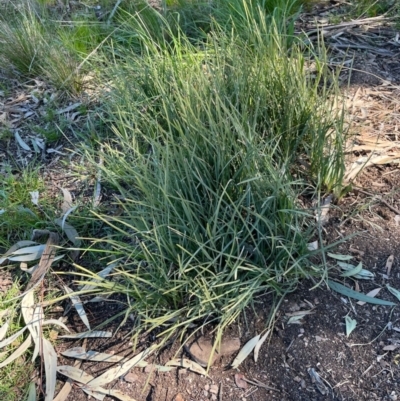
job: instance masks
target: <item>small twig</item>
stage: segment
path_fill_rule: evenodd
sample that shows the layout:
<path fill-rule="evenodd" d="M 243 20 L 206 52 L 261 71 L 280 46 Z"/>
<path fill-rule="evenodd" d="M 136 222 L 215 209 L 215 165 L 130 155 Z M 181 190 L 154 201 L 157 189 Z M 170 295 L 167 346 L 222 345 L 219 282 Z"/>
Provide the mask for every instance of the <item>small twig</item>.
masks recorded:
<path fill-rule="evenodd" d="M 264 388 L 265 389 L 273 391 L 279 392 L 281 391 L 275 388 L 271 387 L 270 387 L 264 384 L 256 379 L 253 379 L 254 381 L 248 379 L 244 377 L 242 377 L 242 379 L 250 384 L 260 387 Z"/>
<path fill-rule="evenodd" d="M 366 195 L 371 196 L 376 199 L 377 199 L 382 203 L 387 206 L 387 207 L 398 215 L 400 215 L 400 211 L 396 208 L 391 205 L 385 200 L 383 199 L 381 195 L 373 194 L 363 190 L 358 187 L 355 187 L 356 190 Z"/>

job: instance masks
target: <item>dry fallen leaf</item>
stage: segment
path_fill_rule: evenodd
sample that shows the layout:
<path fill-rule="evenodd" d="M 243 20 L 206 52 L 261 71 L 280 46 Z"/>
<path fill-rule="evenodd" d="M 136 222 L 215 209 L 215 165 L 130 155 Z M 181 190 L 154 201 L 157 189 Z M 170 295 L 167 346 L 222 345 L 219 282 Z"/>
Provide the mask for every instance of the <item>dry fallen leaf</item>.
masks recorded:
<path fill-rule="evenodd" d="M 389 345 L 384 347 L 383 350 L 384 351 L 393 351 L 399 348 L 400 346 L 400 345 L 396 344 L 392 344 L 394 345 Z"/>
<path fill-rule="evenodd" d="M 385 265 L 386 271 L 387 276 L 389 276 L 391 271 L 392 266 L 394 261 L 394 256 L 393 254 L 389 256 L 386 262 L 386 267 Z"/>
<path fill-rule="evenodd" d="M 236 373 L 234 377 L 236 385 L 240 388 L 247 390 L 246 389 L 248 388 L 248 384 L 247 383 L 244 379 L 244 375 L 240 373 Z"/>

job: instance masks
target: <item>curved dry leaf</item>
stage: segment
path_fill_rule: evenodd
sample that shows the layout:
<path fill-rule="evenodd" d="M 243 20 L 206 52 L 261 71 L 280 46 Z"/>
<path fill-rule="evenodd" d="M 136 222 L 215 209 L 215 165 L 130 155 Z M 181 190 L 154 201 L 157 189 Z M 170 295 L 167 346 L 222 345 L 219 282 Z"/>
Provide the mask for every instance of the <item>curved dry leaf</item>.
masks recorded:
<path fill-rule="evenodd" d="M 387 260 L 386 263 L 386 267 L 385 265 L 386 271 L 387 276 L 389 276 L 391 271 L 392 266 L 394 261 L 394 255 L 390 255 Z"/>
<path fill-rule="evenodd" d="M 12 335 L 4 340 L 0 342 L 0 349 L 12 343 L 21 335 L 22 335 L 27 328 L 26 326 L 25 326 L 17 332 Z"/>
<path fill-rule="evenodd" d="M 345 255 L 329 253 L 328 251 L 327 255 L 332 258 L 341 261 L 347 261 L 352 259 L 354 258 L 350 255 Z"/>
<path fill-rule="evenodd" d="M 393 351 L 399 348 L 400 346 L 400 345 L 396 344 L 392 344 L 392 345 L 385 346 L 383 349 L 383 351 Z"/>
<path fill-rule="evenodd" d="M 73 290 L 68 287 L 69 286 L 64 286 L 66 292 L 69 296 L 79 316 L 85 325 L 90 331 L 92 329 L 91 328 L 85 311 L 82 303 L 78 295 L 73 295 Z"/>
<path fill-rule="evenodd" d="M 28 396 L 26 400 L 27 401 L 36 401 L 36 387 L 34 382 L 31 382 L 29 386 Z"/>
<path fill-rule="evenodd" d="M 7 321 L 4 325 L 0 327 L 0 341 L 3 340 L 7 333 L 9 326 L 9 321 Z"/>
<path fill-rule="evenodd" d="M 109 383 L 128 372 L 132 368 L 152 353 L 157 346 L 151 346 L 134 357 L 133 358 L 118 366 L 113 367 L 89 383 L 90 387 L 95 387 L 102 386 Z"/>
<path fill-rule="evenodd" d="M 63 218 L 59 218 L 54 220 L 55 223 L 60 226 L 65 233 L 71 243 L 72 242 L 75 246 L 79 247 L 81 243 L 81 240 L 77 238 L 79 237 L 77 230 L 71 225 L 65 222 L 63 223 Z"/>
<path fill-rule="evenodd" d="M 58 366 L 57 368 L 57 372 L 62 374 L 67 377 L 77 382 L 85 384 L 89 383 L 90 381 L 94 379 L 95 378 L 91 375 L 76 367 L 67 365 L 63 365 L 65 366 Z"/>
<path fill-rule="evenodd" d="M 80 387 L 88 394 L 99 400 L 101 400 L 101 395 L 104 399 L 105 396 L 110 396 L 118 399 L 122 401 L 136 401 L 136 400 L 123 393 L 118 390 L 110 389 L 111 390 L 104 389 L 100 387 L 92 387 L 87 385 Z"/>
<path fill-rule="evenodd" d="M 72 207 L 66 211 L 62 217 L 61 226 L 62 229 L 64 229 L 66 221 L 67 217 L 68 219 L 69 214 L 70 214 L 78 208 L 77 206 L 73 207 Z"/>
<path fill-rule="evenodd" d="M 87 332 L 71 334 L 59 336 L 59 338 L 77 339 L 88 338 L 111 338 L 112 336 L 112 332 L 104 331 L 87 331 Z"/>
<path fill-rule="evenodd" d="M 63 214 L 64 214 L 71 208 L 72 208 L 73 203 L 72 196 L 69 190 L 64 188 L 60 188 L 63 193 L 63 199 L 64 197 L 61 207 Z"/>
<path fill-rule="evenodd" d="M 400 301 L 400 291 L 399 291 L 396 289 L 388 285 L 386 286 L 389 291 Z"/>
<path fill-rule="evenodd" d="M 57 362 L 57 355 L 52 345 L 46 338 L 42 338 L 43 351 L 42 349 L 44 361 L 46 381 L 46 390 L 45 401 L 52 401 L 54 397 L 55 391 L 56 382 Z"/>
<path fill-rule="evenodd" d="M 261 347 L 270 333 L 270 330 L 267 330 L 267 332 L 261 338 L 257 343 L 254 349 L 254 361 L 257 362 L 259 354 L 259 351 Z"/>
<path fill-rule="evenodd" d="M 77 347 L 68 349 L 60 353 L 64 356 L 84 360 L 102 362 L 117 363 L 124 359 L 122 356 L 115 355 L 104 353 L 97 352 L 92 350 L 85 352 L 82 347 Z"/>
<path fill-rule="evenodd" d="M 21 301 L 21 311 L 26 325 L 28 325 L 32 324 L 33 319 L 35 310 L 35 305 L 34 292 L 32 291 L 28 291 L 23 297 Z"/>
<path fill-rule="evenodd" d="M 24 247 L 17 250 L 8 256 L 8 260 L 11 261 L 24 262 L 36 260 L 40 258 L 41 258 L 45 248 L 45 245 L 35 245 L 37 246 Z"/>
<path fill-rule="evenodd" d="M 65 331 L 70 332 L 70 331 L 66 325 L 62 322 L 59 320 L 53 319 L 49 319 L 42 322 L 42 326 L 49 325 L 54 325 L 59 326 L 65 330 Z"/>
<path fill-rule="evenodd" d="M 194 372 L 208 377 L 208 375 L 206 371 L 202 366 L 195 362 L 185 358 L 177 358 L 167 362 L 165 365 L 167 366 L 171 366 L 182 367 Z"/>
<path fill-rule="evenodd" d="M 20 241 L 13 245 L 0 259 L 0 265 L 4 263 L 7 260 L 9 255 L 13 254 L 16 250 L 22 247 L 24 247 L 37 244 L 37 243 L 33 241 L 23 240 L 25 241 Z"/>
<path fill-rule="evenodd" d="M 31 324 L 28 325 L 28 328 L 32 336 L 35 346 L 34 351 L 32 357 L 32 361 L 34 361 L 38 355 L 40 350 L 41 344 L 41 333 L 42 335 L 41 327 L 41 323 L 43 319 L 43 308 L 39 305 L 37 305 L 34 311 Z"/>
<path fill-rule="evenodd" d="M 100 401 L 103 401 L 106 396 L 105 394 L 95 391 L 90 387 L 86 385 L 81 385 L 80 387 L 85 393 L 89 395 L 89 399 L 91 397 Z"/>
<path fill-rule="evenodd" d="M 18 358 L 23 354 L 25 353 L 32 343 L 32 337 L 30 334 L 25 341 L 5 360 L 1 363 L 0 364 L 0 369 L 6 366 L 13 361 Z"/>
<path fill-rule="evenodd" d="M 96 278 L 90 281 L 90 283 L 97 283 L 108 276 L 111 272 L 117 265 L 117 263 L 112 263 L 106 268 L 97 273 L 96 276 L 99 276 L 99 278 Z M 95 288 L 95 285 L 85 284 L 80 290 L 82 291 L 87 290 L 91 290 Z"/>
<path fill-rule="evenodd" d="M 257 344 L 260 339 L 260 335 L 257 335 L 247 342 L 240 351 L 232 363 L 232 368 L 238 368 L 238 367 L 247 357 L 253 350 Z"/>
<path fill-rule="evenodd" d="M 21 137 L 17 131 L 15 131 L 14 136 L 21 148 L 22 148 L 27 151 L 32 151 L 30 147 L 23 141 Z"/>
<path fill-rule="evenodd" d="M 22 247 L 16 250 L 11 254 L 14 255 L 23 255 L 32 254 L 36 254 L 39 256 L 36 258 L 40 258 L 45 248 L 45 245 L 41 244 L 38 245 L 25 247 Z"/>

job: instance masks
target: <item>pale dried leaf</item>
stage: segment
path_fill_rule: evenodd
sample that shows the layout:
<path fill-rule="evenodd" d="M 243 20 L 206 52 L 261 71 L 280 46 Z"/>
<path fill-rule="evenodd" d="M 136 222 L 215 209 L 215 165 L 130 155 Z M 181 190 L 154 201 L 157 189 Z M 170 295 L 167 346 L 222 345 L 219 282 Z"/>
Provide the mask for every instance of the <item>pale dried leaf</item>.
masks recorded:
<path fill-rule="evenodd" d="M 15 134 L 15 138 L 20 146 L 22 148 L 27 151 L 32 151 L 30 147 L 23 141 L 21 137 L 17 131 L 15 131 L 14 136 Z"/>
<path fill-rule="evenodd" d="M 43 309 L 41 305 L 37 305 L 34 310 L 34 311 L 31 324 L 28 325 L 28 328 L 32 336 L 35 346 L 32 356 L 32 362 L 35 360 L 39 353 L 41 345 L 41 339 L 42 333 L 41 328 L 41 324 L 43 320 L 44 316 Z"/>
<path fill-rule="evenodd" d="M 357 321 L 353 319 L 349 316 L 348 315 L 345 317 L 346 329 L 346 336 L 348 337 L 355 328 L 357 324 Z"/>
<path fill-rule="evenodd" d="M 0 341 L 2 341 L 6 335 L 7 332 L 9 327 L 9 322 L 8 320 L 5 324 L 0 327 Z"/>
<path fill-rule="evenodd" d="M 65 331 L 70 332 L 70 331 L 66 325 L 61 321 L 56 319 L 49 319 L 42 322 L 42 326 L 51 325 L 55 325 L 63 328 Z"/>
<path fill-rule="evenodd" d="M 69 286 L 64 286 L 66 292 L 69 296 L 79 316 L 85 325 L 90 331 L 92 329 L 91 328 L 85 311 L 82 303 L 78 295 L 73 295 L 73 290 L 68 287 Z"/>
<path fill-rule="evenodd" d="M 339 254 L 327 253 L 328 256 L 334 259 L 341 261 L 347 261 L 352 259 L 354 258 L 350 255 L 343 255 Z"/>
<path fill-rule="evenodd" d="M 296 315 L 298 316 L 293 316 L 288 319 L 287 323 L 288 325 L 293 324 L 302 324 L 301 320 L 302 320 L 305 315 Z"/>
<path fill-rule="evenodd" d="M 235 382 L 238 387 L 245 390 L 248 388 L 248 384 L 244 379 L 244 375 L 240 373 L 238 373 L 234 375 Z"/>
<path fill-rule="evenodd" d="M 81 385 L 80 387 L 85 393 L 89 395 L 89 398 L 92 397 L 97 400 L 102 401 L 103 401 L 106 396 L 105 394 L 94 391 L 92 388 L 86 385 Z"/>
<path fill-rule="evenodd" d="M 90 281 L 90 283 L 96 283 L 107 277 L 117 265 L 117 263 L 112 263 L 106 268 L 102 270 L 95 275 L 99 277 L 98 280 L 96 277 L 95 279 Z M 95 287 L 95 285 L 85 284 L 81 289 L 81 291 L 90 290 L 94 289 Z"/>
<path fill-rule="evenodd" d="M 94 378 L 93 376 L 76 367 L 67 365 L 63 365 L 65 366 L 58 366 L 57 368 L 57 372 L 60 373 L 69 378 L 80 383 L 86 384 L 93 380 Z"/>
<path fill-rule="evenodd" d="M 387 288 L 400 302 L 400 291 L 399 291 L 396 289 L 388 285 L 387 284 Z"/>
<path fill-rule="evenodd" d="M 43 353 L 45 371 L 46 381 L 46 390 L 45 401 L 52 401 L 54 397 L 55 391 L 56 382 L 57 362 L 57 355 L 51 343 L 47 339 L 42 337 Z"/>
<path fill-rule="evenodd" d="M 394 260 L 394 255 L 390 255 L 387 260 L 386 263 L 386 267 L 385 265 L 386 271 L 387 276 L 389 276 L 391 271 Z"/>
<path fill-rule="evenodd" d="M 152 353 L 156 347 L 155 346 L 151 346 L 137 355 L 131 359 L 121 364 L 110 369 L 89 383 L 91 387 L 103 386 L 111 382 L 121 376 L 122 376 Z"/>
<path fill-rule="evenodd" d="M 399 344 L 394 344 L 386 346 L 382 349 L 385 351 L 393 351 L 399 348 L 400 346 Z"/>
<path fill-rule="evenodd" d="M 261 347 L 267 338 L 270 333 L 270 330 L 267 330 L 267 331 L 260 339 L 257 343 L 254 349 L 254 361 L 257 362 L 259 354 L 259 351 Z"/>
<path fill-rule="evenodd" d="M 32 245 L 36 245 L 37 243 L 33 241 L 29 241 L 25 240 L 27 241 L 20 241 L 13 245 L 0 259 L 0 265 L 2 265 L 8 258 L 8 256 L 12 254 L 17 250 L 22 247 L 26 247 Z"/>
<path fill-rule="evenodd" d="M 63 193 L 63 202 L 61 206 L 61 208 L 64 215 L 68 210 L 72 208 L 73 203 L 72 196 L 69 190 L 64 188 L 60 188 Z"/>
<path fill-rule="evenodd" d="M 81 239 L 78 239 L 79 236 L 77 230 L 71 225 L 65 222 L 64 221 L 64 225 L 62 217 L 54 220 L 55 223 L 60 226 L 65 233 L 68 238 L 74 245 L 78 247 L 81 243 Z"/>
<path fill-rule="evenodd" d="M 247 342 L 239 352 L 232 364 L 232 368 L 238 368 L 238 367 L 247 357 L 253 350 L 257 344 L 260 339 L 260 335 L 257 335 Z"/>
<path fill-rule="evenodd" d="M 31 200 L 34 205 L 38 206 L 39 198 L 39 192 L 37 191 L 33 191 L 28 193 L 31 195 Z"/>
<path fill-rule="evenodd" d="M 312 242 L 307 244 L 307 249 L 310 251 L 318 250 L 318 240 Z"/>
<path fill-rule="evenodd" d="M 71 334 L 59 336 L 59 338 L 79 339 L 86 338 L 111 338 L 112 336 L 112 332 L 104 331 L 87 331 L 87 332 Z"/>
<path fill-rule="evenodd" d="M 32 322 L 34 313 L 35 304 L 34 293 L 33 291 L 30 291 L 25 294 L 21 301 L 21 310 L 25 323 L 28 325 Z"/>
<path fill-rule="evenodd" d="M 78 102 L 71 105 L 57 111 L 56 114 L 62 114 L 67 113 L 81 106 L 82 103 L 80 102 Z"/>
<path fill-rule="evenodd" d="M 30 334 L 25 341 L 6 359 L 1 363 L 0 364 L 0 369 L 6 366 L 13 361 L 18 358 L 26 352 L 32 343 L 32 337 Z"/>
<path fill-rule="evenodd" d="M 377 288 L 373 290 L 372 290 L 366 294 L 367 297 L 371 297 L 373 298 L 380 292 L 381 288 Z M 357 304 L 361 306 L 366 304 L 366 302 L 360 301 L 358 301 Z"/>
<path fill-rule="evenodd" d="M 177 358 L 167 362 L 165 365 L 167 366 L 171 366 L 182 367 L 187 369 L 191 371 L 208 377 L 208 375 L 205 369 L 195 361 L 192 361 L 186 358 Z"/>
<path fill-rule="evenodd" d="M 105 397 L 106 396 L 110 396 L 118 399 L 122 401 L 134 401 L 136 400 L 132 398 L 118 390 L 110 389 L 111 390 L 104 389 L 100 387 L 92 387 L 88 385 L 80 387 L 88 394 L 89 394 L 99 400 L 102 400 L 101 396 Z M 85 391 L 88 390 L 90 391 Z"/>
<path fill-rule="evenodd" d="M 20 335 L 22 335 L 27 328 L 26 326 L 25 326 L 17 332 L 12 335 L 4 340 L 0 342 L 0 349 L 1 349 L 9 345 L 15 341 Z"/>
<path fill-rule="evenodd" d="M 122 356 L 115 355 L 104 353 L 97 352 L 92 350 L 85 352 L 82 347 L 75 347 L 61 352 L 61 354 L 67 357 L 84 360 L 102 362 L 117 363 L 124 359 Z"/>

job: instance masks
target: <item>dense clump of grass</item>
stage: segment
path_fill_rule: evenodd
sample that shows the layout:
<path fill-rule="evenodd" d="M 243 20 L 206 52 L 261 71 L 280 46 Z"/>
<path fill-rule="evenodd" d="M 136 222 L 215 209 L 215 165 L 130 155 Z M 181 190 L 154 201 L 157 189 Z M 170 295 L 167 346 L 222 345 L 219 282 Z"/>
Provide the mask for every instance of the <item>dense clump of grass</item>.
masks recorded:
<path fill-rule="evenodd" d="M 321 61 L 317 61 L 316 74 L 308 76 L 304 51 L 313 52 L 291 36 L 293 20 L 285 18 L 285 10 L 276 7 L 270 15 L 256 1 L 252 6 L 243 0 L 241 14 L 234 16 L 228 9 L 225 20 L 231 18 L 228 29 L 214 18 L 212 29 L 200 44 L 151 9 L 130 16 L 135 27 L 135 46 L 130 49 L 118 47 L 115 51 L 118 57 L 109 71 L 108 117 L 114 133 L 101 143 L 100 157 L 104 180 L 118 190 L 124 199 L 120 203 L 123 213 L 117 217 L 99 216 L 116 230 L 106 240 L 114 257 L 124 261 L 119 283 L 99 283 L 104 290 L 125 293 L 132 302 L 129 311 L 134 313 L 139 329 L 162 328 L 167 336 L 186 329 L 192 322 L 215 322 L 220 334 L 259 293 L 281 294 L 294 289 L 300 278 L 323 273 L 310 265 L 307 244 L 314 233 L 311 213 L 304 209 L 300 200 L 305 191 L 339 191 L 343 172 L 343 144 L 345 137 L 340 113 L 336 112 L 331 100 L 335 90 L 326 88 L 328 77 Z M 155 34 L 148 22 L 162 21 L 160 34 Z"/>
<path fill-rule="evenodd" d="M 101 41 L 106 35 L 106 30 L 102 30 L 99 23 L 87 20 L 81 21 L 73 21 L 63 24 L 56 23 L 50 16 L 46 7 L 32 0 L 28 0 L 15 5 L 14 13 L 11 17 L 7 15 L 0 18 L 0 69 L 11 75 L 26 77 L 39 77 L 47 81 L 56 87 L 74 94 L 80 93 L 84 85 L 84 78 L 88 71 L 87 66 L 81 67 L 82 61 Z"/>

